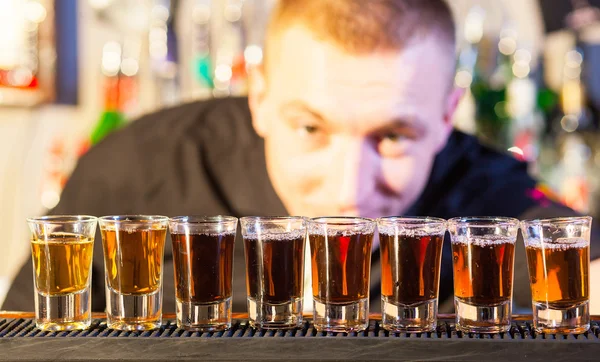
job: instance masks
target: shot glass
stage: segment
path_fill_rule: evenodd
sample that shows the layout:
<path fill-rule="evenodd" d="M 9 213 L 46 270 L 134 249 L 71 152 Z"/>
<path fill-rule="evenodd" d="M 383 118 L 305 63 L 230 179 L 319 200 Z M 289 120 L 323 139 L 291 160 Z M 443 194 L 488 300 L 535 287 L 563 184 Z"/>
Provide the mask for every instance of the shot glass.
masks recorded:
<path fill-rule="evenodd" d="M 162 320 L 162 285 L 164 246 L 167 232 L 168 218 L 164 216 L 136 215 L 124 215 L 122 216 L 106 216 L 99 219 L 103 245 L 105 272 L 107 327 L 115 329 L 124 330 L 148 330 L 160 327 Z"/>
<path fill-rule="evenodd" d="M 354 217 L 322 217 L 310 219 L 308 223 L 308 236 L 310 245 L 312 277 L 313 301 L 313 322 L 316 329 L 320 331 L 345 332 L 361 331 L 367 328 L 368 324 L 371 253 L 372 242 L 376 225 L 375 221 L 371 219 Z"/>
<path fill-rule="evenodd" d="M 231 324 L 231 312 L 233 252 L 238 219 L 230 216 L 182 216 L 169 219 L 173 249 L 176 298 L 176 311 L 178 328 L 195 331 L 218 331 L 230 328 Z"/>
<path fill-rule="evenodd" d="M 446 227 L 446 220 L 428 217 L 386 217 L 377 219 L 380 243 L 381 271 L 382 320 L 384 329 L 394 331 L 417 332 L 435 331 L 437 324 L 438 298 L 442 249 Z"/>
<path fill-rule="evenodd" d="M 454 296 L 456 316 L 456 328 L 464 332 L 485 333 L 505 332 L 509 330 L 511 321 L 513 280 L 514 252 L 519 225 L 519 221 L 511 218 L 493 217 L 463 217 L 448 220 L 448 228 L 451 238 L 453 257 L 454 281 Z"/>
<path fill-rule="evenodd" d="M 592 218 L 585 216 L 522 221 L 521 226 L 525 244 L 532 296 L 533 320 L 534 327 L 538 332 L 549 333 L 582 333 L 588 330 L 590 326 L 589 295 L 590 286 L 589 275 L 590 253 L 590 233 Z"/>
<path fill-rule="evenodd" d="M 40 329 L 50 331 L 85 329 L 91 325 L 91 287 L 90 283 L 92 270 L 93 247 L 97 218 L 92 216 L 46 216 L 27 219 L 31 234 L 31 244 L 35 298 L 35 324 Z"/>
<path fill-rule="evenodd" d="M 304 250 L 306 235 L 306 219 L 302 217 L 242 217 L 241 223 L 245 249 L 246 267 L 247 300 L 250 325 L 256 328 L 293 328 L 302 325 L 303 297 L 304 256 Z"/>

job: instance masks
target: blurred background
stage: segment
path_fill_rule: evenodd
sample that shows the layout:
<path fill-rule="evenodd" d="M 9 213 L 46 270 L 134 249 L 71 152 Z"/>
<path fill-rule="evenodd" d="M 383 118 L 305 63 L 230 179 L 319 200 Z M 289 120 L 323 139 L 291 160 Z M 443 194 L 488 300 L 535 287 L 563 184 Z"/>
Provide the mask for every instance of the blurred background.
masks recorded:
<path fill-rule="evenodd" d="M 247 88 L 246 68 L 261 62 L 263 36 L 267 15 L 275 0 L 0 0 L 0 228 L 4 231 L 0 243 L 0 304 L 13 277 L 29 253 L 25 217 L 43 214 L 59 202 L 62 188 L 81 155 L 108 134 L 145 113 L 174 104 L 213 97 L 245 95 Z M 456 127 L 477 136 L 486 143 L 529 162 L 531 173 L 546 182 L 546 191 L 578 211 L 596 216 L 600 215 L 600 0 L 449 0 L 457 21 L 457 60 L 456 85 L 467 90 L 455 118 Z"/>

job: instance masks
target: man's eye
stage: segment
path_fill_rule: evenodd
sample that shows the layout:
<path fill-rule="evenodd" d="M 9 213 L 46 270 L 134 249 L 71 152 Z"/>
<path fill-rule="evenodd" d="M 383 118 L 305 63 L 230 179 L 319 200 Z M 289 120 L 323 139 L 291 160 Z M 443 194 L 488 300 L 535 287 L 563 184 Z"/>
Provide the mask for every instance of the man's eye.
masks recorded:
<path fill-rule="evenodd" d="M 308 134 L 313 134 L 317 132 L 318 131 L 318 127 L 311 125 L 306 125 L 302 126 L 303 131 L 307 133 Z"/>
<path fill-rule="evenodd" d="M 311 136 L 315 136 L 319 134 L 322 130 L 319 126 L 311 124 L 303 124 L 299 125 L 298 130 L 301 134 Z"/>
<path fill-rule="evenodd" d="M 407 138 L 405 135 L 398 133 L 393 132 L 385 134 L 384 134 L 382 138 L 382 141 L 395 142 L 401 141 L 406 139 Z"/>
<path fill-rule="evenodd" d="M 403 133 L 399 132 L 391 132 L 383 134 L 379 137 L 379 140 L 377 148 L 380 155 L 387 158 L 392 158 L 401 156 L 406 150 L 410 143 L 411 137 Z"/>
<path fill-rule="evenodd" d="M 295 131 L 298 136 L 298 140 L 302 141 L 303 149 L 309 151 L 314 151 L 319 149 L 327 145 L 328 141 L 328 134 L 325 128 L 319 125 L 307 123 L 297 125 Z"/>

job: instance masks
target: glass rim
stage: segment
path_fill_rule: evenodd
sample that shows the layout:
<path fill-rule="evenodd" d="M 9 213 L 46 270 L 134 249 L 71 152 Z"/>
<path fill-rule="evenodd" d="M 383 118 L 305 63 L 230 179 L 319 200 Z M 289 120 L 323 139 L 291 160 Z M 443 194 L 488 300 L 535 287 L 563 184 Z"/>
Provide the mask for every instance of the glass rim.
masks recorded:
<path fill-rule="evenodd" d="M 448 226 L 458 226 L 481 227 L 513 226 L 518 227 L 520 222 L 518 219 L 509 217 L 487 216 L 469 216 L 465 217 L 455 217 L 448 220 Z"/>
<path fill-rule="evenodd" d="M 240 218 L 239 219 L 239 220 L 245 222 L 268 221 L 307 221 L 308 219 L 307 217 L 301 216 L 245 216 Z"/>
<path fill-rule="evenodd" d="M 89 215 L 45 215 L 47 216 L 30 217 L 25 219 L 28 223 L 45 224 L 61 223 L 62 224 L 70 224 L 90 222 L 94 222 L 98 220 L 98 217 Z"/>
<path fill-rule="evenodd" d="M 215 224 L 228 224 L 233 223 L 238 221 L 238 218 L 233 216 L 225 215 L 203 216 L 205 215 L 183 215 L 181 216 L 176 216 L 168 219 L 169 224 L 188 224 L 199 225 L 208 224 L 206 225 Z"/>
<path fill-rule="evenodd" d="M 376 223 L 376 220 L 374 219 L 364 217 L 344 216 L 321 216 L 321 217 L 308 218 L 308 223 L 315 225 L 334 225 L 338 226 L 365 225 Z"/>
<path fill-rule="evenodd" d="M 425 216 L 387 216 L 383 217 L 376 218 L 377 224 L 390 225 L 394 225 L 398 224 L 402 225 L 417 226 L 424 225 L 422 226 L 438 225 L 442 225 L 447 226 L 448 221 L 442 218 L 433 217 Z"/>
<path fill-rule="evenodd" d="M 126 223 L 155 223 L 168 222 L 169 218 L 167 216 L 159 215 L 132 214 L 125 214 L 123 215 L 110 215 L 99 217 L 98 220 L 101 223 L 119 224 Z"/>
<path fill-rule="evenodd" d="M 566 224 L 587 225 L 591 223 L 593 219 L 591 216 L 575 216 L 571 217 L 565 217 L 545 218 L 527 219 L 520 221 L 521 225 L 526 226 L 540 226 L 561 225 Z"/>

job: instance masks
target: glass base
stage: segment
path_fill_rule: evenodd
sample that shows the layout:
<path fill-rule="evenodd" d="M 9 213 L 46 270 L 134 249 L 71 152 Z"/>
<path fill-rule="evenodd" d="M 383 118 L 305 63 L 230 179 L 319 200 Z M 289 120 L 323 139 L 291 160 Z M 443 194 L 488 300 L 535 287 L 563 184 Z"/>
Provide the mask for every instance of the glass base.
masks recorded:
<path fill-rule="evenodd" d="M 107 327 L 120 330 L 131 331 L 149 330 L 159 328 L 162 323 L 162 294 L 161 290 L 148 294 L 133 295 L 129 294 L 121 294 L 107 287 L 106 293 L 107 303 Z"/>
<path fill-rule="evenodd" d="M 390 331 L 405 332 L 413 332 L 417 333 L 422 332 L 435 331 L 437 324 L 437 299 L 433 299 L 428 301 L 411 304 L 392 303 L 388 297 L 382 296 L 382 322 L 383 328 Z"/>
<path fill-rule="evenodd" d="M 91 297 L 90 288 L 87 288 L 80 292 L 53 296 L 36 293 L 35 305 L 36 315 L 35 323 L 37 328 L 47 331 L 80 330 L 88 328 L 91 324 Z"/>
<path fill-rule="evenodd" d="M 499 304 L 487 306 L 469 304 L 455 297 L 456 323 L 456 329 L 468 333 L 494 333 L 505 332 L 510 329 L 512 306 L 512 302 L 509 300 Z"/>
<path fill-rule="evenodd" d="M 303 306 L 302 298 L 294 298 L 288 302 L 280 303 L 273 303 L 263 302 L 261 303 L 253 298 L 248 297 L 247 301 L 250 325 L 255 328 L 272 329 L 286 329 L 300 327 L 303 320 L 302 316 Z"/>
<path fill-rule="evenodd" d="M 548 305 L 544 302 L 533 302 L 533 317 L 534 327 L 537 332 L 553 334 L 557 333 L 566 334 L 577 334 L 586 332 L 590 326 L 590 320 L 589 301 L 585 301 L 568 308 L 554 308 Z"/>
<path fill-rule="evenodd" d="M 228 298 L 223 301 L 214 303 L 207 304 L 188 302 L 177 300 L 176 305 L 177 324 L 179 328 L 191 331 L 220 331 L 225 330 L 231 327 L 232 312 L 231 309 L 231 298 Z"/>
<path fill-rule="evenodd" d="M 356 332 L 364 330 L 368 327 L 368 312 L 369 306 L 368 297 L 352 303 L 337 304 L 331 303 L 323 303 L 313 299 L 313 319 L 314 327 L 319 331 L 342 332 Z"/>

